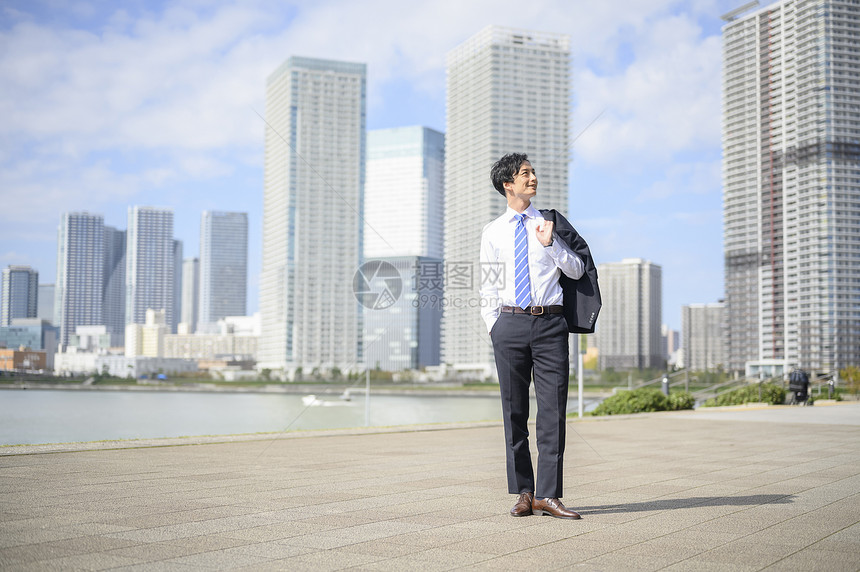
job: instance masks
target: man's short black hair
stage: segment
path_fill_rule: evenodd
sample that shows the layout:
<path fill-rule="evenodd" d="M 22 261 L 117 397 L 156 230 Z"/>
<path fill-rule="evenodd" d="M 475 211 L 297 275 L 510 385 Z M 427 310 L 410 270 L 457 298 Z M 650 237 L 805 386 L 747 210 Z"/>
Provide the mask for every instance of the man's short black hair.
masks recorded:
<path fill-rule="evenodd" d="M 491 170 L 490 177 L 494 187 L 502 196 L 506 196 L 504 185 L 505 182 L 513 182 L 515 176 L 519 170 L 524 161 L 528 161 L 528 156 L 523 153 L 511 153 L 503 156 L 494 164 Z"/>

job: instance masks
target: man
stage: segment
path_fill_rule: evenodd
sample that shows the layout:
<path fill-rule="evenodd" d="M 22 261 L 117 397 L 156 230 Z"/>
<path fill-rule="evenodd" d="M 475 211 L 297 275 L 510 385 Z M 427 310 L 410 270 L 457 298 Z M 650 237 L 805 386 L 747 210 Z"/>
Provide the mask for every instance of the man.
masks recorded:
<path fill-rule="evenodd" d="M 572 280 L 578 280 L 585 272 L 585 263 L 554 231 L 555 225 L 530 203 L 537 191 L 537 175 L 525 154 L 514 153 L 503 156 L 491 169 L 492 186 L 508 201 L 505 213 L 483 228 L 480 259 L 485 272 L 500 279 L 481 281 L 482 313 L 492 340 L 501 393 L 505 431 L 507 479 L 509 492 L 520 496 L 511 511 L 512 516 L 547 515 L 559 518 L 579 519 L 580 515 L 564 506 L 561 501 L 568 386 L 568 324 L 564 315 L 564 300 L 560 277 L 562 273 Z M 536 481 L 529 449 L 529 386 L 533 374 L 538 408 L 536 419 L 538 457 Z M 570 225 L 557 213 L 553 213 L 560 224 Z"/>

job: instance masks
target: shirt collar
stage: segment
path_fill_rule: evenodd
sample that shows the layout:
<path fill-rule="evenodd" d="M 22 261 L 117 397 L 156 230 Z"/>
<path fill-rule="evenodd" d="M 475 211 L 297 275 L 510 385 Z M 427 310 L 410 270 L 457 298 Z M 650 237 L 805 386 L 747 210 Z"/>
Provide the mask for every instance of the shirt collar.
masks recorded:
<path fill-rule="evenodd" d="M 530 204 L 522 213 L 526 215 L 526 219 L 533 219 L 538 217 L 540 213 L 534 206 L 535 205 Z M 506 209 L 507 220 L 510 222 L 514 221 L 516 216 L 520 214 L 509 206 Z"/>

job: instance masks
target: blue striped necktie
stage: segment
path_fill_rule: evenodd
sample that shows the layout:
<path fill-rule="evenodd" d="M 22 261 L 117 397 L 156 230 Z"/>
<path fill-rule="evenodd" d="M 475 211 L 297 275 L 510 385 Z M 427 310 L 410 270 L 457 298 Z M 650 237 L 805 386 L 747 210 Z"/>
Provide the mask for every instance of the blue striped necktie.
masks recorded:
<path fill-rule="evenodd" d="M 517 305 L 525 310 L 531 303 L 530 282 L 528 264 L 528 243 L 525 225 L 526 214 L 522 213 L 516 215 L 517 221 L 514 238 L 514 255 L 515 271 L 514 275 L 515 289 L 515 297 Z"/>

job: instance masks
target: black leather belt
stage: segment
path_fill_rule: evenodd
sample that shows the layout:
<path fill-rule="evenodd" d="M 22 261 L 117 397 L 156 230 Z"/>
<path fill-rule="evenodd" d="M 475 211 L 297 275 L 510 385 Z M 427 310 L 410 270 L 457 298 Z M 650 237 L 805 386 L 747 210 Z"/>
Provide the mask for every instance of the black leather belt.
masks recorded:
<path fill-rule="evenodd" d="M 529 306 L 524 309 L 516 306 L 501 306 L 499 311 L 503 312 L 517 314 L 543 315 L 544 314 L 563 314 L 563 305 L 547 305 L 545 306 Z"/>

